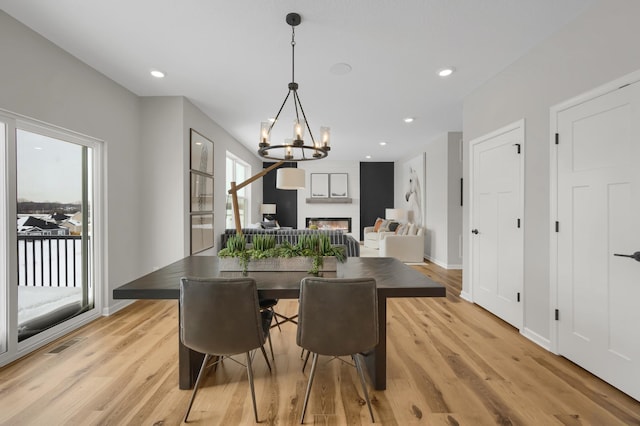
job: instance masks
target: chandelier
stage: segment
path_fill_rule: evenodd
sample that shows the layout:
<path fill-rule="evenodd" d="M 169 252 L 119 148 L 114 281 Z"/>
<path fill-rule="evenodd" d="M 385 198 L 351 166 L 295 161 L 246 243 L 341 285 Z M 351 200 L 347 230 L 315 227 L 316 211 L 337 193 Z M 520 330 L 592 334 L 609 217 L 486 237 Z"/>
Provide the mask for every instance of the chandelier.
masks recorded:
<path fill-rule="evenodd" d="M 298 94 L 298 85 L 295 81 L 295 27 L 301 23 L 301 16 L 297 13 L 288 13 L 285 21 L 291 26 L 292 32 L 291 42 L 292 54 L 292 78 L 288 86 L 288 92 L 273 122 L 262 122 L 260 132 L 259 155 L 264 158 L 283 161 L 304 161 L 325 158 L 330 150 L 330 127 L 320 127 L 320 139 L 316 141 L 312 133 Z M 295 115 L 293 126 L 293 138 L 285 139 L 282 144 L 272 144 L 270 140 L 271 131 L 276 123 L 285 105 L 291 96 L 293 100 Z M 312 144 L 306 144 L 304 140 L 305 130 L 307 131 Z"/>

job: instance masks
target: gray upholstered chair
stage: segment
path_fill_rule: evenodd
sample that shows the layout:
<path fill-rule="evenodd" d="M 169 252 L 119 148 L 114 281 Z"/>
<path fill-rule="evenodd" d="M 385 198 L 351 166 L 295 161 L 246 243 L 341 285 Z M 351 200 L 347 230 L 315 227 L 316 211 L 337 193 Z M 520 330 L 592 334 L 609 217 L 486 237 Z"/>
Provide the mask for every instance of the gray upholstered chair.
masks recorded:
<path fill-rule="evenodd" d="M 186 423 L 199 385 L 210 359 L 214 356 L 222 357 L 245 353 L 247 370 L 256 422 L 258 418 L 253 380 L 252 360 L 251 351 L 260 347 L 270 371 L 271 368 L 263 345 L 268 337 L 272 316 L 272 311 L 260 311 L 256 282 L 251 278 L 210 278 L 206 279 L 194 278 L 181 278 L 180 289 L 180 339 L 186 347 L 205 354 L 184 419 Z"/>
<path fill-rule="evenodd" d="M 307 405 L 316 369 L 318 355 L 338 356 L 351 356 L 357 369 L 371 417 L 373 423 L 374 419 L 361 362 L 357 354 L 370 350 L 378 344 L 378 326 L 376 281 L 372 278 L 344 279 L 307 277 L 302 280 L 300 290 L 297 344 L 313 354 L 312 365 L 302 411 L 301 423 L 303 423 Z"/>

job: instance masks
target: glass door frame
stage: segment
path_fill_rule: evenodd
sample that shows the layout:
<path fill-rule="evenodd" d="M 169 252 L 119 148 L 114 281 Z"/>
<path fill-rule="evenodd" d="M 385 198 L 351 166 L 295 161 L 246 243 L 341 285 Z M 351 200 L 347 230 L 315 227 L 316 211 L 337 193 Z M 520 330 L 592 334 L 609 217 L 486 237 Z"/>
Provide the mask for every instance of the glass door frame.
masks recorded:
<path fill-rule="evenodd" d="M 2 311 L 6 311 L 6 337 L 7 349 L 4 353 L 0 351 L 0 366 L 13 361 L 101 316 L 105 297 L 105 282 L 104 278 L 106 245 L 104 235 L 104 201 L 103 191 L 105 176 L 103 164 L 104 142 L 98 139 L 45 123 L 0 109 L 0 122 L 4 123 L 6 140 L 0 158 L 6 171 L 0 179 L 0 209 L 0 219 L 3 223 L 6 234 L 5 243 L 0 249 L 0 269 L 4 283 L 0 283 L 0 301 L 4 298 L 4 305 Z M 93 255 L 91 280 L 94 288 L 94 308 L 18 343 L 18 287 L 9 283 L 17 283 L 17 231 L 15 219 L 17 215 L 17 198 L 16 129 L 25 130 L 71 143 L 92 148 L 91 169 L 91 239 Z"/>

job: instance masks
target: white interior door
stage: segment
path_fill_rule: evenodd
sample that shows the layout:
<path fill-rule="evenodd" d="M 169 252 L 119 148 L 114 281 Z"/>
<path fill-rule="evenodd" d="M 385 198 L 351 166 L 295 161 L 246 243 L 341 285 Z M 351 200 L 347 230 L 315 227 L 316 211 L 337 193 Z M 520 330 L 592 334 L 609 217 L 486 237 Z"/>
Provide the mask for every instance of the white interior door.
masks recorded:
<path fill-rule="evenodd" d="M 557 150 L 557 242 L 558 352 L 634 397 L 640 400 L 640 335 L 637 328 L 640 323 L 640 262 L 632 258 L 618 257 L 613 254 L 631 254 L 640 250 L 640 84 L 636 83 L 586 101 L 559 112 L 557 116 L 558 141 Z"/>
<path fill-rule="evenodd" d="M 523 235 L 522 170 L 524 147 L 524 122 L 520 121 L 483 137 L 471 141 L 471 227 L 471 257 L 472 295 L 473 301 L 519 329 L 522 327 L 523 315 L 521 299 L 523 283 Z"/>

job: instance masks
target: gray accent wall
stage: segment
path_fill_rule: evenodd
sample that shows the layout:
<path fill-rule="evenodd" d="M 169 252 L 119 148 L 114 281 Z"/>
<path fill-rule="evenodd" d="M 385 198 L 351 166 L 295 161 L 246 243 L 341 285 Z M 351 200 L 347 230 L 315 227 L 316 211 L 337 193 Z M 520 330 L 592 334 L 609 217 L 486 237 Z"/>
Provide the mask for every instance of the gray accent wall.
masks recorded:
<path fill-rule="evenodd" d="M 640 2 L 633 0 L 608 0 L 599 3 L 579 16 L 572 22 L 466 97 L 463 109 L 465 199 L 468 199 L 469 141 L 520 119 L 525 119 L 525 147 L 524 288 L 524 335 L 548 348 L 553 311 L 550 302 L 549 266 L 551 225 L 550 208 L 550 110 L 552 106 L 603 84 L 640 69 L 640 57 L 638 53 Z M 463 210 L 464 270 L 468 271 L 470 260 L 468 255 L 469 239 L 469 207 L 466 203 Z M 469 292 L 469 273 L 463 275 L 463 292 Z"/>

